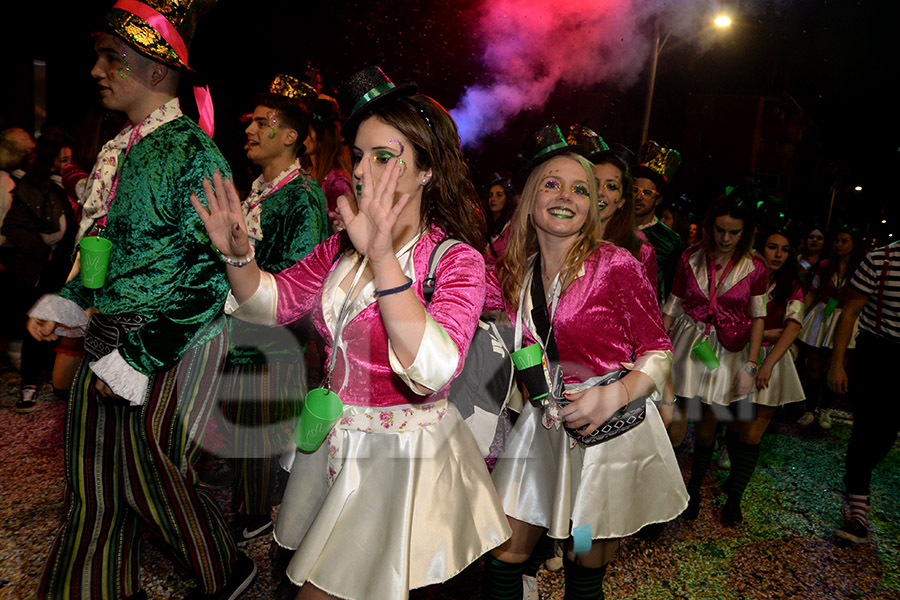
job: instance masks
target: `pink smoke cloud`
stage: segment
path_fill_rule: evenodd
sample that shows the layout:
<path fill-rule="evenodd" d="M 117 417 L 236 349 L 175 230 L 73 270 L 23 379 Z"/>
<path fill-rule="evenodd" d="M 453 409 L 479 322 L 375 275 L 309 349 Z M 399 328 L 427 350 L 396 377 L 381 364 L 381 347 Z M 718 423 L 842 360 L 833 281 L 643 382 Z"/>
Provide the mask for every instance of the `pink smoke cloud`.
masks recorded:
<path fill-rule="evenodd" d="M 556 90 L 563 87 L 576 88 L 605 83 L 624 89 L 634 84 L 644 72 L 653 46 L 654 23 L 677 36 L 696 28 L 703 18 L 716 9 L 712 0 L 578 0 L 548 2 L 544 0 L 485 0 L 477 24 L 477 36 L 482 42 L 481 61 L 485 69 L 485 78 L 467 88 L 451 113 L 457 122 L 464 145 L 476 145 L 480 139 L 503 128 L 509 120 L 524 110 L 542 107 Z"/>

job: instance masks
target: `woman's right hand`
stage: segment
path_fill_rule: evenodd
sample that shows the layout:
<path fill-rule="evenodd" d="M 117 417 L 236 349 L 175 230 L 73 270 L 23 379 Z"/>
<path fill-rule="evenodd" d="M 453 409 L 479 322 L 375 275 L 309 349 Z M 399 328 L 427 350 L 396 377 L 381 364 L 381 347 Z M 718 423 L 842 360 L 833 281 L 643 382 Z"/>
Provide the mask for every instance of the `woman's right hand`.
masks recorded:
<path fill-rule="evenodd" d="M 191 196 L 191 202 L 204 225 L 214 245 L 225 257 L 237 259 L 245 258 L 250 252 L 250 243 L 238 193 L 232 181 L 223 179 L 218 170 L 213 174 L 212 182 L 204 178 L 203 187 L 208 209 L 193 192 Z"/>

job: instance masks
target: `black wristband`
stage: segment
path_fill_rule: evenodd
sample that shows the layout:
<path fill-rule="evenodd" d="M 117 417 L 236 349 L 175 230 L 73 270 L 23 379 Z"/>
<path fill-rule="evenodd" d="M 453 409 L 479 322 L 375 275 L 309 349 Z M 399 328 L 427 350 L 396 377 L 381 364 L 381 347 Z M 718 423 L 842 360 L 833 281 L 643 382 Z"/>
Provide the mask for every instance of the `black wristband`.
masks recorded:
<path fill-rule="evenodd" d="M 412 280 L 407 276 L 407 282 L 399 286 L 385 290 L 376 290 L 373 295 L 378 298 L 398 293 L 410 288 L 412 284 Z"/>

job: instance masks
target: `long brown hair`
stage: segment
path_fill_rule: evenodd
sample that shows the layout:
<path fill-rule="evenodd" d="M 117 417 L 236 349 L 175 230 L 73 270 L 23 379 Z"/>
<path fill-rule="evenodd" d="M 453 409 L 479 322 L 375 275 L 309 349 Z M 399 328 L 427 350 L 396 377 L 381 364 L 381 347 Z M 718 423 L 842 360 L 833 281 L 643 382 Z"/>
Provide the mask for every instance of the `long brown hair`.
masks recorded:
<path fill-rule="evenodd" d="M 700 244 L 707 256 L 714 257 L 716 246 L 714 235 L 715 222 L 717 217 L 726 215 L 742 221 L 742 231 L 741 236 L 735 246 L 735 262 L 744 257 L 750 258 L 753 254 L 753 242 L 755 234 L 755 219 L 753 203 L 756 199 L 751 195 L 744 195 L 740 188 L 735 188 L 728 196 L 721 196 L 709 207 L 704 220 L 702 239 Z"/>
<path fill-rule="evenodd" d="M 419 94 L 408 97 L 399 96 L 374 105 L 365 118 L 377 117 L 403 134 L 413 145 L 416 170 L 432 169 L 432 176 L 422 189 L 421 218 L 423 223 L 437 225 L 450 237 L 460 240 L 480 250 L 486 245 L 486 229 L 484 217 L 479 208 L 479 200 L 460 147 L 460 140 L 456 125 L 449 113 L 438 102 L 427 96 Z"/>
<path fill-rule="evenodd" d="M 334 169 L 342 170 L 350 180 L 351 168 L 349 150 L 342 142 L 339 115 L 336 101 L 328 96 L 320 95 L 314 108 L 310 128 L 316 137 L 315 158 L 313 165 L 312 174 L 318 184 L 322 185 L 327 175 Z"/>
<path fill-rule="evenodd" d="M 611 152 L 605 153 L 594 159 L 593 165 L 601 165 L 605 164 L 613 166 L 621 171 L 621 179 L 623 203 L 606 224 L 602 238 L 627 250 L 640 261 L 641 247 L 642 243 L 635 233 L 634 201 L 632 177 L 626 162 Z"/>
<path fill-rule="evenodd" d="M 527 178 L 518 207 L 512 218 L 509 244 L 499 262 L 499 274 L 503 296 L 508 304 L 514 306 L 518 304 L 520 293 L 529 269 L 528 258 L 539 250 L 538 238 L 531 216 L 537 196 L 539 183 L 545 172 L 543 167 L 548 160 L 534 167 Z M 560 273 L 560 281 L 564 290 L 579 271 L 585 260 L 600 244 L 600 224 L 596 182 L 589 162 L 578 154 L 567 153 L 549 159 L 564 157 L 578 162 L 585 171 L 585 178 L 589 185 L 590 195 L 589 210 L 587 219 L 568 254 Z"/>

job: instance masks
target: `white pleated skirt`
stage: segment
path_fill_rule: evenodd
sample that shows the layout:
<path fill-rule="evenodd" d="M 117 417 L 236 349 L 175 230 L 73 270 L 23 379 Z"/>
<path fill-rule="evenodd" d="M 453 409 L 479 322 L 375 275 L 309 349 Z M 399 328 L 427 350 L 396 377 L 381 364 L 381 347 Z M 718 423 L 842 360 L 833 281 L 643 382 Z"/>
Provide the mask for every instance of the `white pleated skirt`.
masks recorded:
<path fill-rule="evenodd" d="M 492 473 L 493 479 L 506 514 L 521 521 L 547 529 L 550 537 L 565 540 L 577 526 L 590 525 L 592 540 L 627 537 L 648 524 L 670 521 L 681 513 L 687 505 L 688 495 L 667 433 L 654 403 L 648 400 L 645 421 L 632 430 L 608 441 L 587 447 L 580 444 L 570 447 L 569 436 L 560 428 L 545 428 L 541 420 L 541 408 L 527 402 Z"/>
<path fill-rule="evenodd" d="M 762 390 L 757 390 L 754 400 L 756 404 L 775 407 L 805 400 L 805 394 L 790 352 L 788 350 L 776 364 L 772 371 L 768 387 Z M 763 346 L 761 350 L 763 361 L 767 358 L 771 350 L 771 346 Z"/>
<path fill-rule="evenodd" d="M 818 348 L 833 348 L 833 343 L 836 326 L 842 309 L 836 307 L 829 315 L 825 314 L 826 303 L 820 302 L 806 313 L 801 331 L 797 339 L 806 344 Z M 854 325 L 848 349 L 854 349 L 858 330 L 858 318 Z"/>
<path fill-rule="evenodd" d="M 748 359 L 748 353 L 746 349 L 736 352 L 728 351 L 718 340 L 716 329 L 713 327 L 709 336 L 709 343 L 720 363 L 718 367 L 711 371 L 692 352 L 692 348 L 705 337 L 705 324 L 697 322 L 682 314 L 675 322 L 670 333 L 674 350 L 672 374 L 675 395 L 686 398 L 699 397 L 703 403 L 726 405 L 748 397 L 734 397 L 732 389 L 733 379 Z M 750 399 L 755 401 L 751 392 Z"/>
<path fill-rule="evenodd" d="M 476 442 L 453 404 L 439 423 L 407 432 L 371 433 L 347 430 L 342 447 L 343 465 L 332 486 L 328 487 L 329 443 L 310 455 L 294 449 L 282 463 L 289 466 L 291 473 L 275 527 L 275 540 L 281 546 L 295 551 L 286 573 L 296 586 L 307 582 L 338 598 L 360 600 L 395 600 L 407 598 L 409 590 L 449 580 L 488 551 L 506 541 L 512 534 Z"/>

